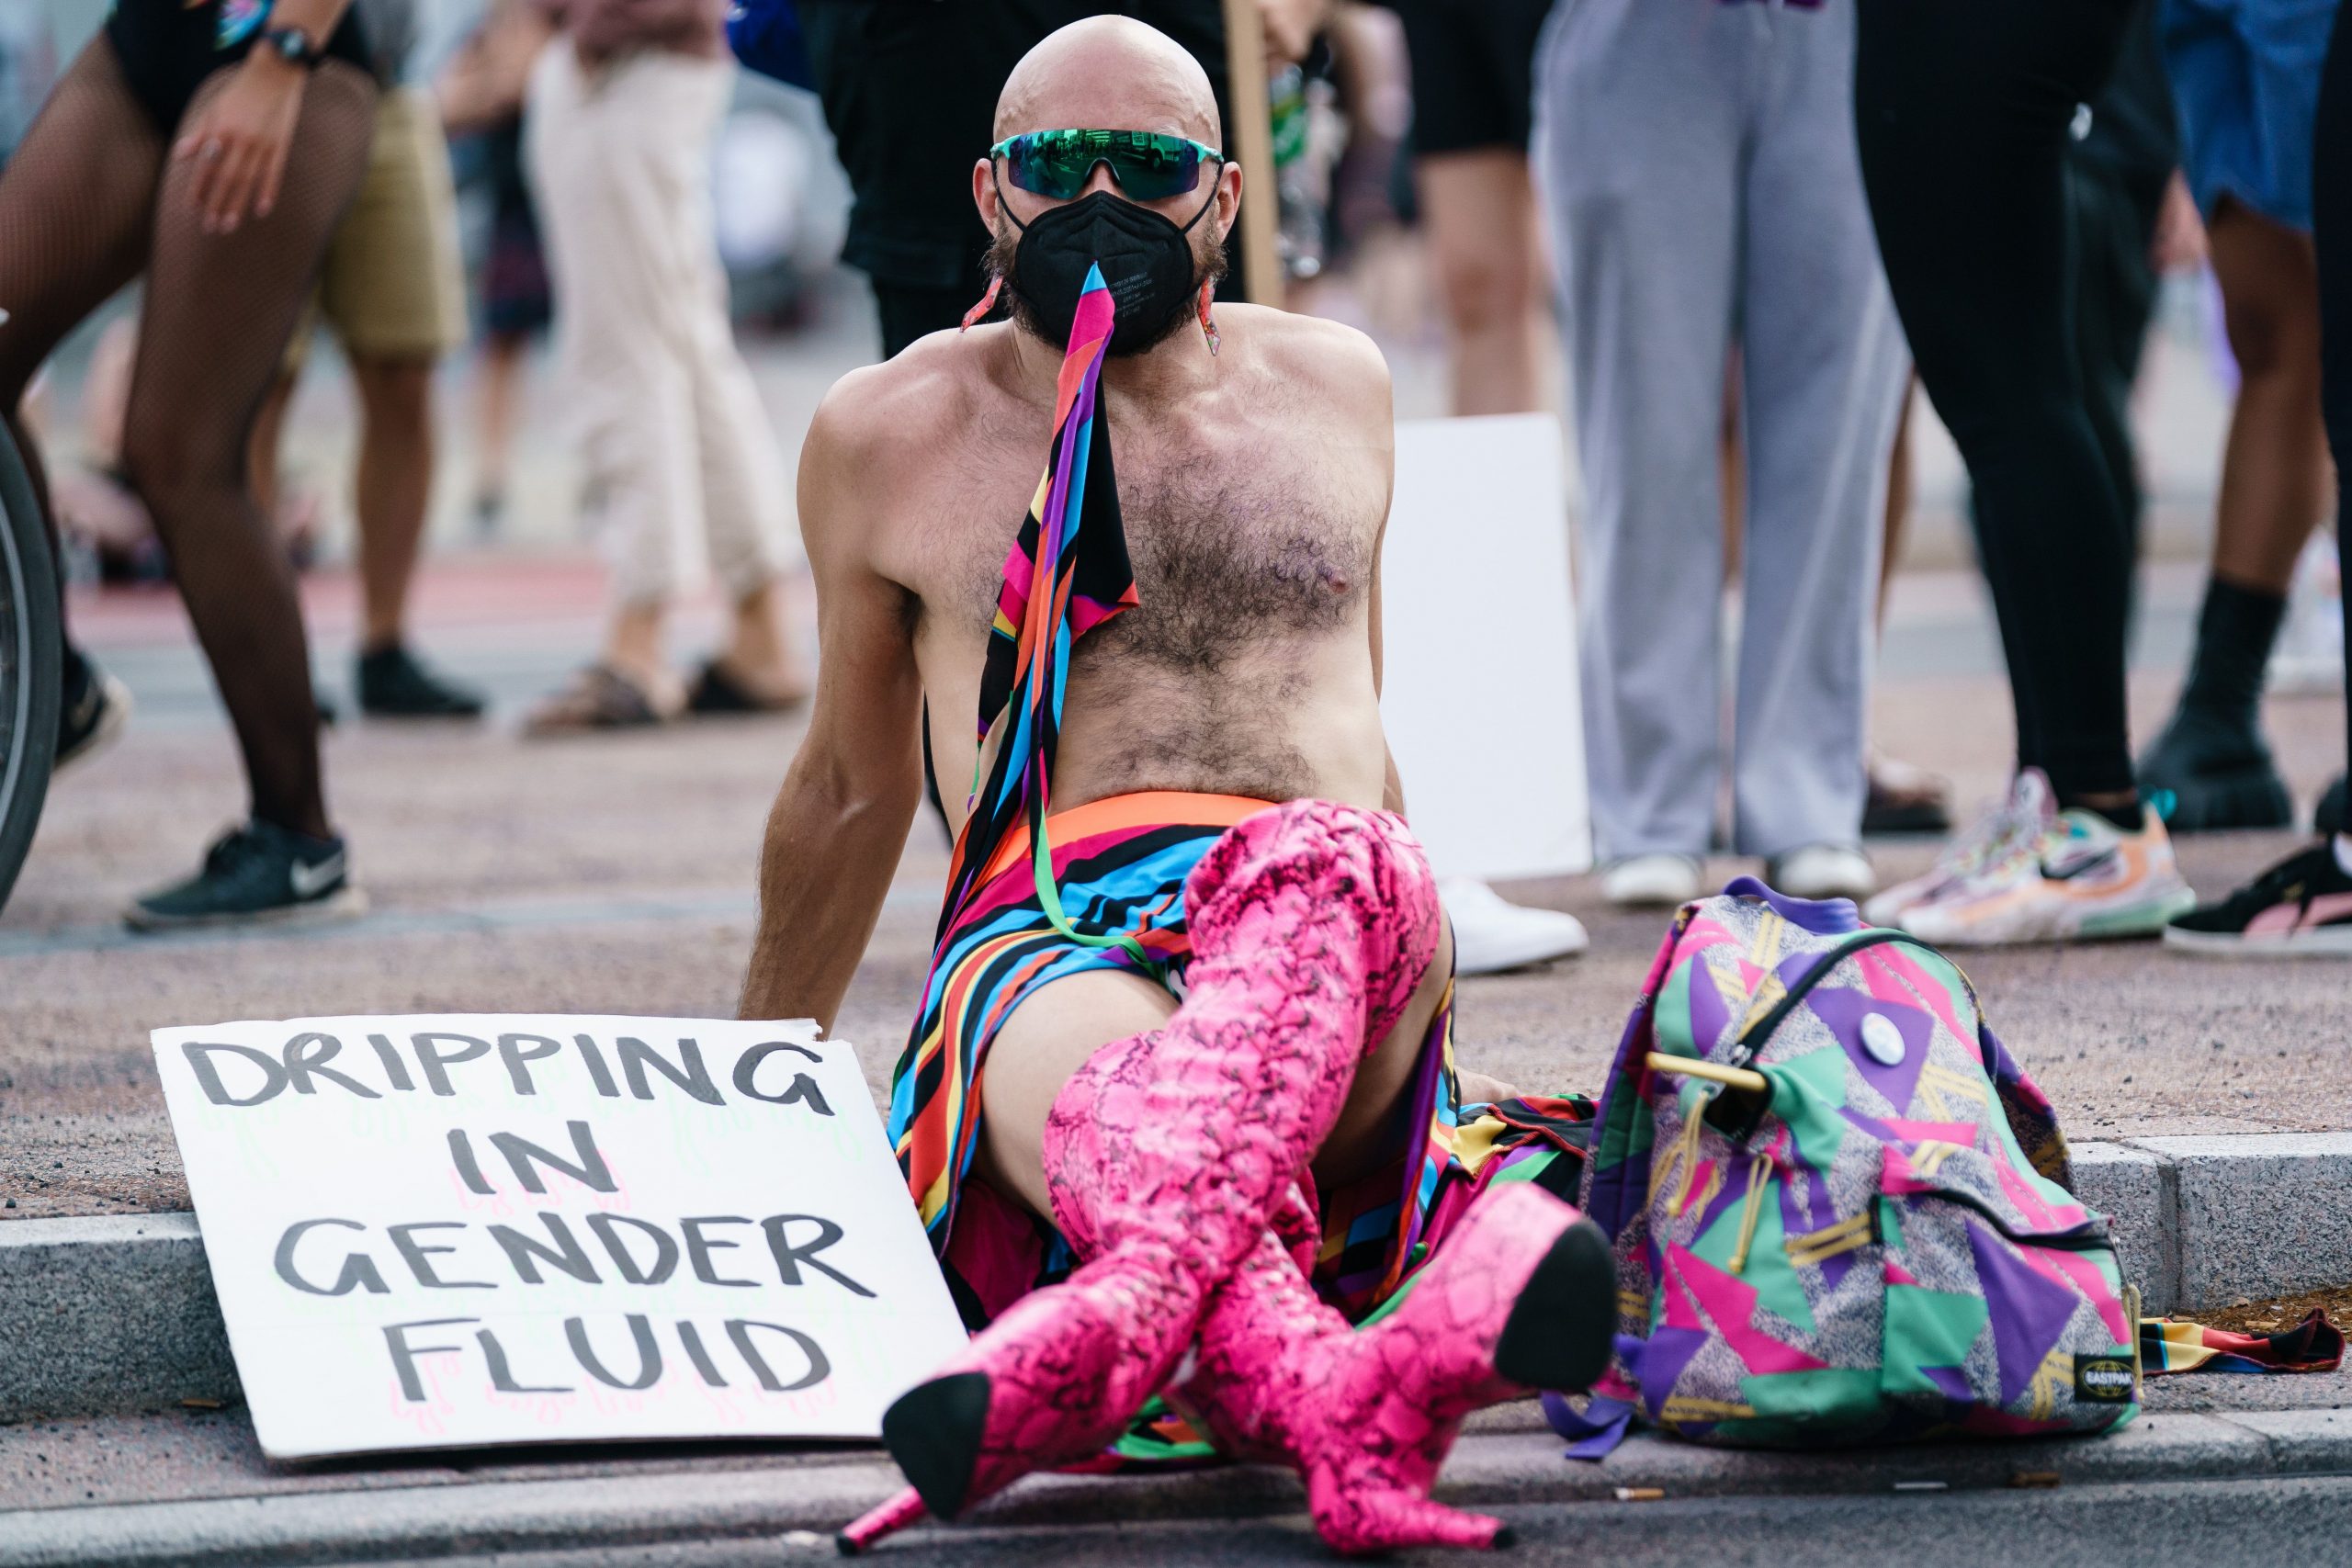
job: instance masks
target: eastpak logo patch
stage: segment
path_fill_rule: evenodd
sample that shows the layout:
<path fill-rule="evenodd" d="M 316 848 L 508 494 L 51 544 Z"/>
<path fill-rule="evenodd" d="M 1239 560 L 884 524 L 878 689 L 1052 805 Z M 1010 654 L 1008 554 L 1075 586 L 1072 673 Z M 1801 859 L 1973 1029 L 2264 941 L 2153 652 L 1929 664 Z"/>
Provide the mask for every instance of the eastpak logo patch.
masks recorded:
<path fill-rule="evenodd" d="M 2132 1358 L 2126 1356 L 2079 1357 L 2075 1364 L 2075 1383 L 2076 1397 L 2084 1401 L 2106 1403 L 2128 1403 L 2134 1397 L 2136 1383 Z"/>

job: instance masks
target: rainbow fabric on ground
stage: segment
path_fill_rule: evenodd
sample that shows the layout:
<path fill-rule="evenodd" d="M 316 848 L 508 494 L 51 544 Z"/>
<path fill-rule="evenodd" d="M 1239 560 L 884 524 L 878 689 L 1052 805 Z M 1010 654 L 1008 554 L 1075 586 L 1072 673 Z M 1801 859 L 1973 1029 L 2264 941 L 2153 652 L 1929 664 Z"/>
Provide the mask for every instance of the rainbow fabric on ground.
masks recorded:
<path fill-rule="evenodd" d="M 2142 1318 L 2140 1325 L 2140 1348 L 2143 1371 L 2149 1375 L 2194 1371 L 2255 1374 L 2334 1371 L 2341 1365 L 2345 1349 L 2345 1335 L 2316 1307 L 2293 1327 L 2268 1335 L 2247 1335 L 2174 1318 Z"/>

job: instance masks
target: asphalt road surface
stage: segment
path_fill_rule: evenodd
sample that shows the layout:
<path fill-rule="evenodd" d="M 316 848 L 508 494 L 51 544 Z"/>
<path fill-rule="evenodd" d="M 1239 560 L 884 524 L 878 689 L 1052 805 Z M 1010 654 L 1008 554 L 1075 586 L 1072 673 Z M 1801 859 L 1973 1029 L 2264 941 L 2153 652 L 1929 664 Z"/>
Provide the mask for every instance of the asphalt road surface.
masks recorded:
<path fill-rule="evenodd" d="M 1405 1554 L 1392 1561 L 1436 1564 L 1490 1561 L 1504 1568 L 1827 1568 L 1898 1563 L 1904 1568 L 2081 1568 L 2101 1564 L 2317 1565 L 2352 1562 L 2352 1476 L 2323 1476 L 2290 1480 L 2065 1488 L 2053 1490 L 1574 1505 L 1499 1510 L 1519 1534 L 1515 1550 L 1491 1558 L 1440 1551 Z M 1133 1563 L 1157 1568 L 1224 1568 L 1333 1561 L 1301 1519 L 1031 1529 L 926 1530 L 885 1545 L 869 1557 L 876 1568 L 1079 1568 Z M 792 1539 L 443 1560 L 474 1568 L 745 1568 L 835 1559 L 831 1541 L 812 1534 Z"/>

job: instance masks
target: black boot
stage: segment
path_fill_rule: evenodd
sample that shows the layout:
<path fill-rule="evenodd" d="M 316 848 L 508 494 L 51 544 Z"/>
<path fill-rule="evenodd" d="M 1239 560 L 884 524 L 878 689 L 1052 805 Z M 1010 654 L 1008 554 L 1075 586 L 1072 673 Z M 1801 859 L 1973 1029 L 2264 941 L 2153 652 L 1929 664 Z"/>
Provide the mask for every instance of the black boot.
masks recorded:
<path fill-rule="evenodd" d="M 2172 833 L 2288 827 L 2294 818 L 2291 799 L 2260 729 L 2259 708 L 2266 666 L 2285 609 L 2284 597 L 2245 589 L 2217 578 L 2211 581 L 2203 605 L 2190 675 L 2170 723 L 2137 764 L 2140 789 L 2162 812 Z"/>
<path fill-rule="evenodd" d="M 480 694 L 447 682 L 420 664 L 401 643 L 361 653 L 356 661 L 356 688 L 359 705 L 364 713 L 378 717 L 471 718 L 481 716 L 486 704 Z"/>

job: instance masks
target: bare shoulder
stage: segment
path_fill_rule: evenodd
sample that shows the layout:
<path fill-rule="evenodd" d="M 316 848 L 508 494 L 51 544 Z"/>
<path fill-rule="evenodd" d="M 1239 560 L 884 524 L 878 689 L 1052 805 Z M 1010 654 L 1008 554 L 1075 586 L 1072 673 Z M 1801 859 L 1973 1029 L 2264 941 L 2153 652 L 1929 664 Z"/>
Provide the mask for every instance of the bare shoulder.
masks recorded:
<path fill-rule="evenodd" d="M 890 360 L 845 373 L 823 396 L 812 420 L 803 457 L 856 470 L 868 462 L 888 459 L 895 453 L 933 449 L 941 438 L 967 421 L 985 376 L 976 345 L 952 333 L 935 333 L 917 341 Z"/>
<path fill-rule="evenodd" d="M 851 371 L 835 382 L 819 403 L 803 443 L 797 485 L 801 527 L 813 558 L 838 547 L 870 558 L 891 554 L 891 519 L 923 511 L 924 486 L 938 482 L 942 454 L 955 451 L 973 427 L 988 388 L 975 333 L 968 337 L 940 332 L 915 342 L 888 361 Z"/>
<path fill-rule="evenodd" d="M 1329 400 L 1341 414 L 1385 427 L 1393 420 L 1393 397 L 1390 372 L 1380 348 L 1366 333 L 1338 321 L 1264 307 L 1235 304 L 1217 308 L 1221 325 L 1245 344 L 1255 364 L 1287 385 Z"/>

